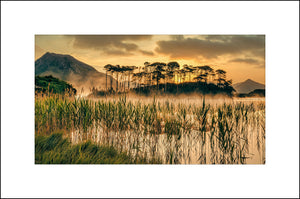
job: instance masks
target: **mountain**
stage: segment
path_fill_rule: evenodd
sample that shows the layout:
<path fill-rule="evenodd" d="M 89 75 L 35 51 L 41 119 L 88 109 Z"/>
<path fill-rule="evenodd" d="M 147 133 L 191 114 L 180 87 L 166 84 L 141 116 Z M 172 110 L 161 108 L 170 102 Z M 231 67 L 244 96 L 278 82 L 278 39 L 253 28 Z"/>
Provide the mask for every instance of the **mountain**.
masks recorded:
<path fill-rule="evenodd" d="M 44 76 L 51 75 L 55 77 L 65 81 L 73 85 L 77 90 L 80 94 L 83 88 L 85 92 L 89 92 L 90 88 L 94 87 L 99 88 L 104 90 L 106 86 L 106 74 L 100 72 L 91 66 L 80 61 L 69 55 L 65 55 L 52 53 L 47 52 L 41 57 L 35 61 L 35 75 Z M 113 86 L 117 85 L 115 79 L 108 75 L 107 80 L 107 86 L 110 87 L 110 78 L 113 82 Z"/>
<path fill-rule="evenodd" d="M 246 81 L 234 84 L 233 83 L 233 88 L 235 89 L 237 93 L 249 93 L 257 89 L 265 89 L 265 85 L 263 84 L 261 84 L 250 79 L 247 79 Z"/>

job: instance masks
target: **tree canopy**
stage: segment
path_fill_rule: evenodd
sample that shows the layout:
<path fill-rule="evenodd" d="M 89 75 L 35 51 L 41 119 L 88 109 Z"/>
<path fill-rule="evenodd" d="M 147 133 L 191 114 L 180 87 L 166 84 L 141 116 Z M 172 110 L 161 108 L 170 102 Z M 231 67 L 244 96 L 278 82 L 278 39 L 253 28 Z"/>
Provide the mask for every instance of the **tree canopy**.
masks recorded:
<path fill-rule="evenodd" d="M 131 90 L 137 92 L 148 92 L 152 91 L 170 93 L 174 93 L 190 91 L 205 92 L 209 93 L 224 92 L 231 95 L 234 90 L 232 86 L 232 80 L 226 80 L 226 71 L 219 69 L 215 70 L 211 67 L 207 65 L 201 66 L 194 66 L 185 64 L 181 67 L 179 63 L 174 61 L 168 63 L 160 62 L 144 62 L 144 66 L 127 66 L 113 65 L 109 64 L 104 67 L 106 71 L 116 78 L 117 82 L 115 91 L 120 93 L 119 85 L 123 88 L 123 92 Z M 126 78 L 128 83 L 127 90 L 124 84 Z M 136 86 L 130 89 L 130 82 Z M 119 83 L 119 74 L 121 76 L 121 80 Z"/>

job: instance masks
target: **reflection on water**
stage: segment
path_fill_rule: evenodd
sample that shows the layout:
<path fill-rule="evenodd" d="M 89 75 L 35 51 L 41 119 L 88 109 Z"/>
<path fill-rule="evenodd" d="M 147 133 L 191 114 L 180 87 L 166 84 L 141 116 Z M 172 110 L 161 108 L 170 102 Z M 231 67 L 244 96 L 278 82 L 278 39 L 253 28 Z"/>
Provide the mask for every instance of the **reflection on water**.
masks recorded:
<path fill-rule="evenodd" d="M 254 110 L 242 109 L 241 113 L 235 113 L 236 107 L 224 112 L 224 110 L 229 107 L 225 106 L 221 109 L 216 108 L 221 104 L 218 100 L 217 106 L 208 113 L 206 124 L 208 124 L 206 130 L 202 131 L 196 128 L 185 131 L 181 129 L 180 134 L 172 135 L 165 133 L 155 134 L 136 129 L 137 130 L 115 131 L 111 130 L 106 132 L 104 128 L 99 127 L 91 129 L 87 134 L 87 138 L 102 145 L 110 145 L 115 147 L 121 151 L 125 151 L 133 157 L 145 157 L 149 159 L 154 158 L 158 159 L 164 164 L 265 164 L 265 115 L 264 108 Z M 83 134 L 78 131 L 73 131 L 71 137 L 72 143 L 78 143 L 84 139 Z M 192 112 L 186 116 L 191 123 L 197 123 L 197 119 Z M 243 99 L 243 103 L 252 102 L 255 100 Z M 216 102 L 210 101 L 211 105 Z M 235 100 L 236 103 L 241 100 Z"/>
<path fill-rule="evenodd" d="M 199 132 L 194 131 L 184 135 L 183 134 L 179 141 L 176 136 L 169 137 L 165 134 L 156 135 L 146 134 L 148 135 L 134 133 L 129 131 L 123 132 L 110 132 L 107 134 L 100 130 L 91 134 L 91 139 L 95 142 L 104 145 L 108 144 L 117 148 L 123 151 L 128 151 L 133 157 L 141 155 L 150 158 L 155 157 L 160 159 L 163 164 L 175 163 L 176 164 L 218 164 L 222 163 L 229 164 L 235 164 L 239 163 L 250 164 L 265 164 L 264 147 L 264 143 L 261 143 L 263 139 L 262 136 L 262 132 L 257 132 L 257 134 L 253 134 L 249 133 L 247 138 L 249 141 L 248 145 L 244 147 L 244 150 L 236 150 L 231 153 L 225 153 L 222 148 L 212 144 L 217 142 L 217 138 L 210 139 L 210 133 L 206 131 L 206 140 L 204 143 L 199 136 Z M 81 134 L 72 132 L 72 143 L 78 143 L 81 139 Z M 246 159 L 243 161 L 240 159 Z"/>

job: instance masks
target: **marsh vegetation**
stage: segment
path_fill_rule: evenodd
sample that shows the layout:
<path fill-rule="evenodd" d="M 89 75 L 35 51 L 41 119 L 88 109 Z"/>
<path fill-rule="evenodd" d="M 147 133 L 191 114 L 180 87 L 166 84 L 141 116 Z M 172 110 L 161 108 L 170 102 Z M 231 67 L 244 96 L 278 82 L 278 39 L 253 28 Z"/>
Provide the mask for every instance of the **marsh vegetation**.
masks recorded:
<path fill-rule="evenodd" d="M 122 95 L 113 97 L 91 98 L 72 97 L 65 95 L 51 94 L 53 95 L 36 96 L 35 105 L 35 129 L 36 137 L 50 135 L 58 131 L 64 132 L 63 136 L 73 145 L 88 143 L 103 147 L 113 147 L 118 153 L 125 154 L 130 157 L 130 163 L 194 164 L 265 164 L 265 105 L 264 98 L 256 100 L 225 98 L 210 98 L 197 95 L 193 96 L 160 96 L 146 97 Z"/>

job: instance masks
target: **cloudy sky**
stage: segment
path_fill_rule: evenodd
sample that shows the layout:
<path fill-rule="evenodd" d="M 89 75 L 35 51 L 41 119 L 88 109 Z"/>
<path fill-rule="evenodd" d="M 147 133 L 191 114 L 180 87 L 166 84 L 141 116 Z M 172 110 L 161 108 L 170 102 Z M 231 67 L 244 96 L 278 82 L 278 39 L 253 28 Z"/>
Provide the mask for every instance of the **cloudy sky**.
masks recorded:
<path fill-rule="evenodd" d="M 162 62 L 177 61 L 181 66 L 185 64 L 197 66 L 200 65 L 208 65 L 215 69 L 222 69 L 226 71 L 228 79 L 232 79 L 234 84 L 249 79 L 265 84 L 265 35 L 35 35 L 35 59 L 37 59 L 47 52 L 72 55 L 77 59 L 94 67 L 101 72 L 103 72 L 103 66 L 107 64 L 132 65 L 143 66 L 145 61 L 154 62 L 158 61 Z"/>

